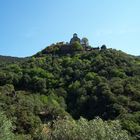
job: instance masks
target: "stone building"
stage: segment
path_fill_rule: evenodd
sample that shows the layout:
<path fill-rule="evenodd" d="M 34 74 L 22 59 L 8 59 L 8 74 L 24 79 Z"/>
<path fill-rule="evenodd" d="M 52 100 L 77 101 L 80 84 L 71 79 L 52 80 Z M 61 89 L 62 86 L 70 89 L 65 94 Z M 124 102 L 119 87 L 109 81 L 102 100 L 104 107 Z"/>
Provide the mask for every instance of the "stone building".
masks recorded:
<path fill-rule="evenodd" d="M 78 36 L 75 32 L 73 35 L 73 37 L 70 41 L 70 44 L 72 44 L 77 41 L 77 42 L 81 43 L 80 37 L 79 39 Z"/>

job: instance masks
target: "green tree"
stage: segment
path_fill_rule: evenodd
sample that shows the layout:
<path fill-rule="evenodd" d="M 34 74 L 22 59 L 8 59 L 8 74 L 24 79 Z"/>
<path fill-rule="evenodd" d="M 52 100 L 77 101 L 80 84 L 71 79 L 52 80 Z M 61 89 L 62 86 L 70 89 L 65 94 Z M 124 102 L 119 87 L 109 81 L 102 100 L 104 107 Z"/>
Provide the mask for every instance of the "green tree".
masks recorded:
<path fill-rule="evenodd" d="M 0 115 L 0 140 L 15 140 L 15 137 L 13 132 L 11 131 L 13 131 L 13 127 L 11 121 L 7 119 L 8 118 L 4 115 L 5 114 L 1 112 Z"/>
<path fill-rule="evenodd" d="M 89 42 L 87 38 L 85 37 L 83 37 L 81 41 L 81 42 L 85 47 L 89 46 Z"/>
<path fill-rule="evenodd" d="M 77 41 L 73 43 L 72 46 L 72 50 L 75 51 L 82 51 L 83 49 L 82 45 L 78 42 Z"/>
<path fill-rule="evenodd" d="M 50 140 L 128 140 L 130 139 L 127 133 L 127 131 L 123 130 L 122 129 L 120 124 L 118 120 L 114 121 L 106 122 L 99 118 L 89 121 L 83 118 L 80 118 L 80 120 L 76 121 L 69 119 L 58 120 L 54 122 L 53 128 L 50 128 L 50 131 L 46 134 L 43 136 L 46 137 Z M 46 140 L 46 138 L 43 139 Z"/>
<path fill-rule="evenodd" d="M 34 89 L 36 91 L 44 91 L 46 88 L 46 79 L 45 79 L 35 76 L 34 78 L 33 76 L 32 83 L 32 89 Z"/>

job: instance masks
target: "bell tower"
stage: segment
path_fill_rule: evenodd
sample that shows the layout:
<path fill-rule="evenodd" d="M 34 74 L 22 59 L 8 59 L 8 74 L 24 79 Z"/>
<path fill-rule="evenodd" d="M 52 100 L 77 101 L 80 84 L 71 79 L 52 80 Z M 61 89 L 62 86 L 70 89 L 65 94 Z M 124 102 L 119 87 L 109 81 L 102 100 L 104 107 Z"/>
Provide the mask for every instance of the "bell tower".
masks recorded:
<path fill-rule="evenodd" d="M 70 44 L 72 44 L 77 41 L 78 42 L 80 43 L 81 41 L 79 37 L 78 39 L 78 35 L 75 33 L 74 32 L 73 37 L 70 41 Z"/>

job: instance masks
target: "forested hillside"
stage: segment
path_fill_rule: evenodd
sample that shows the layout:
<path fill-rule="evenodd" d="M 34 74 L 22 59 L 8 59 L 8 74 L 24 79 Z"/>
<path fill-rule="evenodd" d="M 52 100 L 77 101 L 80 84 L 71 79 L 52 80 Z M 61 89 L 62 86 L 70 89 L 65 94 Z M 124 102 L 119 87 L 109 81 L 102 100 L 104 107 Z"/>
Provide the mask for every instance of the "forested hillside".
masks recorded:
<path fill-rule="evenodd" d="M 3 66 L 7 64 L 13 63 L 17 63 L 28 59 L 28 57 L 24 58 L 14 57 L 8 56 L 4 56 L 0 55 L 0 65 Z"/>
<path fill-rule="evenodd" d="M 140 58 L 138 57 L 132 56 L 117 50 L 103 48 L 99 49 L 83 50 L 79 44 L 74 44 L 71 50 L 65 51 L 63 43 L 48 47 L 30 58 L 19 61 L 12 60 L 12 61 L 0 66 L 0 109 L 2 113 L 0 115 L 0 126 L 2 131 L 0 133 L 0 139 L 5 140 L 4 136 L 8 139 L 31 140 L 90 140 L 92 139 L 97 140 L 140 140 Z M 8 61 L 0 57 L 0 61 Z"/>

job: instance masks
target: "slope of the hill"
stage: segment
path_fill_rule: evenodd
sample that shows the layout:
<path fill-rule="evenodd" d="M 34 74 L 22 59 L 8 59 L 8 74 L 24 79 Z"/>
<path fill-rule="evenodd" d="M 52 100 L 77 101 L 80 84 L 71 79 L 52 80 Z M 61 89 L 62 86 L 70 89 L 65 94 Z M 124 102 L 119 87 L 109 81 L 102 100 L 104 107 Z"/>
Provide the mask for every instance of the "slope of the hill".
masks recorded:
<path fill-rule="evenodd" d="M 17 57 L 5 56 L 0 55 L 0 66 L 12 63 L 17 63 L 25 60 L 26 59 L 28 58 L 21 58 Z"/>
<path fill-rule="evenodd" d="M 120 51 L 109 49 L 100 50 L 100 49 L 88 51 L 74 50 L 74 53 L 70 51 L 69 53 L 61 53 L 55 49 L 54 53 L 49 53 L 41 52 L 34 56 L 20 63 L 10 64 L 0 68 L 0 102 L 1 100 L 0 109 L 11 119 L 15 126 L 15 133 L 25 135 L 30 134 L 34 139 L 41 128 L 37 129 L 40 125 L 55 119 L 59 116 L 61 118 L 65 118 L 66 115 L 71 116 L 75 119 L 79 119 L 81 116 L 89 120 L 91 120 L 98 116 L 104 120 L 119 120 L 123 129 L 126 129 L 133 137 L 135 139 L 140 137 L 140 66 L 140 58 L 128 55 Z"/>

